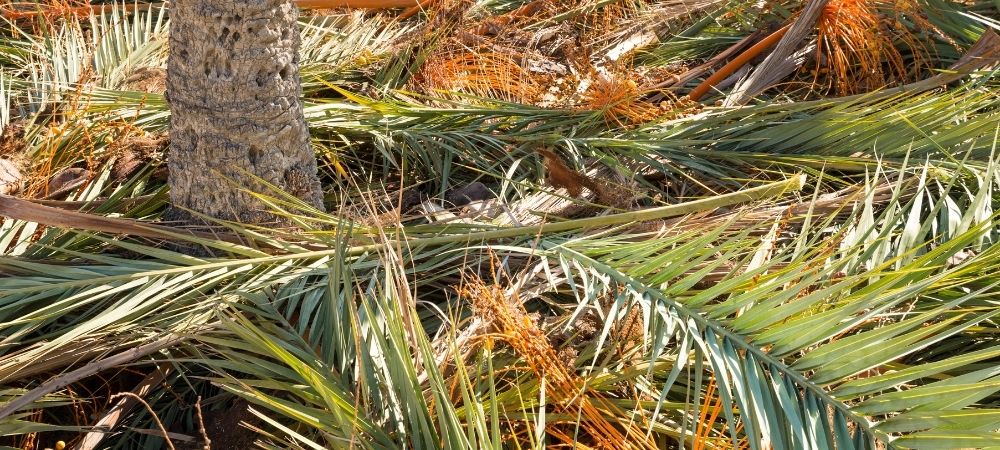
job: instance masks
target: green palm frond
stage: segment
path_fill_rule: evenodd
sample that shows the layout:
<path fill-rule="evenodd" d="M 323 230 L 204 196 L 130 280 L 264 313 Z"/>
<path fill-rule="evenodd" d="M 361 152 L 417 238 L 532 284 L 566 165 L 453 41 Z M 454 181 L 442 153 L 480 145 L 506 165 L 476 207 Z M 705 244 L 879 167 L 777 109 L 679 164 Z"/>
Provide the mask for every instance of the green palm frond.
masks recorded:
<path fill-rule="evenodd" d="M 124 8 L 114 8 L 108 13 L 103 12 L 98 16 L 91 16 L 89 25 L 90 41 L 93 46 L 93 68 L 100 76 L 99 86 L 119 89 L 135 70 L 141 68 L 160 68 L 166 64 L 168 23 L 166 5 L 157 7 L 148 6 L 145 11 L 125 15 Z"/>

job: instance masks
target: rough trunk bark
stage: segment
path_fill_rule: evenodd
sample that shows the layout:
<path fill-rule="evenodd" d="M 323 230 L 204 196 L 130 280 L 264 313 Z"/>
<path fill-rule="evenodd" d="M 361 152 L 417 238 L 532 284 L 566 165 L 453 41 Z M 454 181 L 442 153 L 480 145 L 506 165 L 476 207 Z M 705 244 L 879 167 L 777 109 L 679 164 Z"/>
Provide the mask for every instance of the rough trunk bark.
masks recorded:
<path fill-rule="evenodd" d="M 170 53 L 168 64 L 167 93 L 171 109 L 169 173 L 170 194 L 173 205 L 219 218 L 257 224 L 274 218 L 264 212 L 263 205 L 243 190 L 266 193 L 270 190 L 259 179 L 288 192 L 322 209 L 322 192 L 300 100 L 298 10 L 290 0 L 173 0 L 171 4 Z"/>

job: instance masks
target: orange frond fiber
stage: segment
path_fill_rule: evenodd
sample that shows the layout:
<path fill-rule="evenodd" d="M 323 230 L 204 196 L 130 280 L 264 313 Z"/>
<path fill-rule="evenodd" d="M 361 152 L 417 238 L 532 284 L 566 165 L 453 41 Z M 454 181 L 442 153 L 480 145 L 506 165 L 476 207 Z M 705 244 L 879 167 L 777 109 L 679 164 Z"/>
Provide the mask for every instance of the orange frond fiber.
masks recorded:
<path fill-rule="evenodd" d="M 701 407 L 696 428 L 692 450 L 705 450 L 708 443 L 713 441 L 711 434 L 718 416 L 722 411 L 722 406 L 721 397 L 715 395 L 716 384 L 713 377 L 710 381 L 705 393 L 704 400 Z"/>
<path fill-rule="evenodd" d="M 119 5 L 91 5 L 89 1 L 56 1 L 43 2 L 15 2 L 0 5 L 0 15 L 5 19 L 13 21 L 41 17 L 45 19 L 74 15 L 97 15 L 103 12 L 109 12 L 116 7 L 120 8 L 124 7 L 129 13 L 137 7 L 133 4 Z"/>
<path fill-rule="evenodd" d="M 586 438 L 587 442 L 577 442 L 572 433 L 566 433 L 562 427 L 568 424 L 548 422 L 547 429 L 550 436 L 576 448 L 590 447 L 609 450 L 626 449 L 656 449 L 655 443 L 646 437 L 639 424 L 634 423 L 616 406 L 603 397 L 599 392 L 586 390 L 584 380 L 564 365 L 543 332 L 526 312 L 517 296 L 509 297 L 498 283 L 487 284 L 477 276 L 473 275 L 465 279 L 458 291 L 461 296 L 471 301 L 476 314 L 494 326 L 498 334 L 525 361 L 532 372 L 543 382 L 554 409 L 573 417 L 580 417 L 579 438 Z M 609 416 L 627 418 L 616 426 L 608 420 Z"/>
<path fill-rule="evenodd" d="M 428 60 L 420 74 L 426 88 L 461 92 L 508 101 L 533 102 L 543 94 L 542 83 L 534 78 L 542 75 L 533 75 L 521 67 L 517 62 L 514 55 L 494 52 L 486 53 L 462 52 L 451 55 L 442 55 Z"/>
<path fill-rule="evenodd" d="M 745 437 L 741 438 L 734 448 L 732 440 L 724 436 L 718 436 L 718 428 L 715 423 L 719 420 L 719 416 L 723 411 L 723 403 L 722 396 L 716 392 L 717 386 L 714 376 L 709 381 L 701 407 L 691 448 L 693 450 L 705 450 L 709 448 L 722 450 L 727 449 L 742 450 L 749 447 L 749 443 Z M 738 433 L 743 425 L 738 424 L 736 428 Z"/>
<path fill-rule="evenodd" d="M 829 0 L 817 21 L 817 54 L 814 78 L 818 80 L 823 72 L 829 73 L 829 85 L 842 95 L 871 91 L 891 84 L 904 82 L 912 75 L 894 42 L 895 36 L 893 30 L 898 30 L 899 37 L 905 37 L 910 35 L 903 24 L 893 18 L 893 14 L 911 15 L 916 6 L 897 0 Z M 914 41 L 903 39 L 904 43 L 910 46 L 914 53 L 912 66 L 918 70 L 924 53 L 922 46 Z"/>
<path fill-rule="evenodd" d="M 597 76 L 584 94 L 581 109 L 601 111 L 605 120 L 609 125 L 626 126 L 645 123 L 664 114 L 661 108 L 642 99 L 643 94 L 636 82 L 630 79 L 616 76 L 609 77 Z"/>
<path fill-rule="evenodd" d="M 643 11 L 648 10 L 650 1 L 642 0 L 620 0 L 603 6 L 578 19 L 580 25 L 584 30 L 584 36 L 591 38 L 600 38 L 612 33 L 627 20 L 635 17 Z M 576 2 L 576 5 L 566 5 L 564 10 L 585 2 Z"/>

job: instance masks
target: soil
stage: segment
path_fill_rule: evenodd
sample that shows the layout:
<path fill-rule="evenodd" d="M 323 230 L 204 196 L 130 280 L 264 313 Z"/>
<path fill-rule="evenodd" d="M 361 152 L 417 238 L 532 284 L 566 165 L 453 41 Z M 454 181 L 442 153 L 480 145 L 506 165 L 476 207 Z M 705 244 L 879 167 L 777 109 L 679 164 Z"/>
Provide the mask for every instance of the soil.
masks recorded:
<path fill-rule="evenodd" d="M 134 70 L 124 82 L 123 88 L 128 90 L 142 92 L 163 94 L 166 90 L 166 70 L 161 68 L 149 67 L 141 67 Z"/>
<path fill-rule="evenodd" d="M 169 145 L 169 139 L 165 133 L 157 136 L 143 137 L 128 137 L 121 146 L 112 170 L 113 179 L 120 182 L 126 180 L 140 170 L 150 164 L 160 166 Z"/>
<path fill-rule="evenodd" d="M 259 426 L 261 422 L 256 416 L 249 411 L 249 404 L 244 400 L 238 399 L 230 407 L 207 411 L 203 411 L 205 428 L 206 433 L 210 441 L 207 447 L 211 450 L 244 450 L 253 448 L 257 433 L 243 424 L 248 424 L 252 426 Z M 175 443 L 176 450 L 205 450 L 206 444 L 198 431 L 189 434 L 199 437 L 196 443 Z"/>
<path fill-rule="evenodd" d="M 477 181 L 470 184 L 452 189 L 445 193 L 445 200 L 457 207 L 466 205 L 472 202 L 486 200 L 493 198 L 495 194 L 484 184 Z"/>

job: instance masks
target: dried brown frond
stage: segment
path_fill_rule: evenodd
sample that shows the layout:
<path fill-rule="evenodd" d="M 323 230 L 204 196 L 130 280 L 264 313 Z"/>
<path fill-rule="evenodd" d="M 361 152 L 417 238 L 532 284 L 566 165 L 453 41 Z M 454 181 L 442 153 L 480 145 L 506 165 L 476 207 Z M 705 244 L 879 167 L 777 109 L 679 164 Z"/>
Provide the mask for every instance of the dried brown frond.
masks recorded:
<path fill-rule="evenodd" d="M 526 363 L 529 369 L 543 382 L 554 407 L 559 411 L 581 418 L 579 425 L 580 435 L 588 438 L 586 445 L 602 449 L 649 449 L 656 448 L 655 444 L 646 437 L 639 425 L 628 421 L 615 425 L 608 420 L 608 416 L 618 417 L 624 414 L 598 392 L 586 390 L 584 380 L 563 363 L 558 353 L 534 320 L 530 317 L 517 296 L 510 297 L 497 281 L 488 284 L 475 274 L 465 278 L 458 290 L 460 295 L 472 302 L 475 313 L 494 327 L 497 335 L 515 351 Z M 571 431 L 567 433 L 564 427 L 567 423 L 549 422 L 546 429 L 549 434 L 566 444 L 584 448 Z"/>
<path fill-rule="evenodd" d="M 546 170 L 548 183 L 554 187 L 564 189 L 573 197 L 579 197 L 585 187 L 595 192 L 599 193 L 601 190 L 597 183 L 584 174 L 579 173 L 567 167 L 561 158 L 553 152 L 547 149 L 537 149 L 536 151 L 543 156 Z"/>
<path fill-rule="evenodd" d="M 34 2 L 13 2 L 8 5 L 0 5 L 0 16 L 9 20 L 24 20 L 40 18 L 49 23 L 56 18 L 72 15 L 88 16 L 99 12 L 110 5 L 92 5 L 89 0 L 80 1 L 46 0 Z"/>
<path fill-rule="evenodd" d="M 539 31 L 530 31 L 524 26 L 556 13 L 551 0 L 539 0 L 502 15 L 485 17 L 473 20 L 463 17 L 461 22 L 440 44 L 412 80 L 416 89 L 454 91 L 502 100 L 533 104 L 562 105 L 574 91 L 575 77 L 571 68 L 576 60 L 587 55 L 577 55 L 577 31 L 563 24 L 549 26 Z M 436 20 L 438 14 L 432 16 L 429 23 Z"/>

